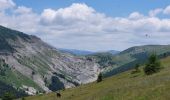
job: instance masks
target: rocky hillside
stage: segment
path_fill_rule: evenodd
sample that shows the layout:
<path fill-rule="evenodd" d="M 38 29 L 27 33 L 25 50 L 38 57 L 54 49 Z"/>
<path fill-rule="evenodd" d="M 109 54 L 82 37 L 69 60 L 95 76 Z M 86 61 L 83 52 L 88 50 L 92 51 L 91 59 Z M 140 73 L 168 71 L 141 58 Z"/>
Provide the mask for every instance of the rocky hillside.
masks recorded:
<path fill-rule="evenodd" d="M 56 99 L 57 100 L 170 100 L 170 94 L 169 96 L 170 88 L 170 57 L 166 57 L 161 60 L 161 63 L 164 68 L 159 72 L 148 76 L 143 73 L 143 68 L 141 65 L 140 72 L 131 74 L 134 70 L 127 71 L 108 78 L 105 78 L 102 82 L 98 83 L 94 82 L 89 84 L 80 86 L 72 89 L 64 90 L 66 91 L 61 91 L 61 98 L 57 98 L 56 93 L 53 93 L 40 95 L 24 98 L 26 100 L 52 100 Z M 21 100 L 23 99 L 18 99 Z"/>
<path fill-rule="evenodd" d="M 23 33 L 0 26 L 0 82 L 2 82 L 16 89 L 17 90 L 23 90 L 30 95 L 35 94 L 40 91 L 42 92 L 43 91 L 47 92 L 65 88 L 73 87 L 78 85 L 87 83 L 92 82 L 96 80 L 99 72 L 100 72 L 99 65 L 95 63 L 92 59 L 87 59 L 84 57 L 77 57 L 70 54 L 64 53 L 62 53 L 51 46 L 45 43 L 40 39 L 35 36 L 27 35 Z"/>

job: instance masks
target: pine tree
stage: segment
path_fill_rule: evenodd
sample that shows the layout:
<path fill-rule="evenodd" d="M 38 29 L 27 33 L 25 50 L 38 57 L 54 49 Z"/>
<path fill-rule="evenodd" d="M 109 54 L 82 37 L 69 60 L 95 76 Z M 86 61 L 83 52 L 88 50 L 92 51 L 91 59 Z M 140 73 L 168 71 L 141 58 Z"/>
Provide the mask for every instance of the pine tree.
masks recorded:
<path fill-rule="evenodd" d="M 159 72 L 161 68 L 161 64 L 156 55 L 157 54 L 153 54 L 149 57 L 148 62 L 144 68 L 144 71 L 146 75 L 150 75 L 154 73 Z"/>
<path fill-rule="evenodd" d="M 103 77 L 101 72 L 98 76 L 97 82 L 101 82 L 103 78 Z"/>
<path fill-rule="evenodd" d="M 3 97 L 2 96 L 2 100 L 13 100 L 14 96 L 10 93 L 5 93 Z"/>
<path fill-rule="evenodd" d="M 140 65 L 138 64 L 136 64 L 135 67 L 135 71 L 137 72 L 141 71 L 139 69 Z"/>

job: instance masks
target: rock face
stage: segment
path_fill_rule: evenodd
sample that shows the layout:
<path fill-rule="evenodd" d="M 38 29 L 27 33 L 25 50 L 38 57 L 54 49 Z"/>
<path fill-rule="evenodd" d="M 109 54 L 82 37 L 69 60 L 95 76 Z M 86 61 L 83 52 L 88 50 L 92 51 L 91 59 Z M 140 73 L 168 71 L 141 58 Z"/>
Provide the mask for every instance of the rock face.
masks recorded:
<path fill-rule="evenodd" d="M 52 90 L 56 90 L 66 88 L 73 87 L 81 84 L 85 84 L 96 80 L 98 75 L 100 72 L 99 65 L 97 64 L 92 60 L 87 59 L 84 57 L 80 57 L 74 56 L 70 54 L 64 53 L 62 53 L 51 46 L 45 43 L 40 39 L 34 36 L 24 34 L 24 33 L 13 30 L 0 26 L 0 58 L 9 68 L 9 72 L 13 73 L 15 76 L 16 80 L 10 80 L 14 82 L 10 83 L 9 80 L 7 80 L 0 80 L 12 85 L 16 88 L 20 88 L 23 86 L 27 87 L 31 87 L 35 89 L 37 89 L 37 91 L 44 91 L 48 92 Z M 8 79 L 9 74 L 6 70 L 6 76 Z M 25 79 L 30 82 L 26 82 L 21 79 Z M 7 66 L 2 68 L 7 70 Z M 1 78 L 3 76 L 1 75 L 0 75 Z"/>

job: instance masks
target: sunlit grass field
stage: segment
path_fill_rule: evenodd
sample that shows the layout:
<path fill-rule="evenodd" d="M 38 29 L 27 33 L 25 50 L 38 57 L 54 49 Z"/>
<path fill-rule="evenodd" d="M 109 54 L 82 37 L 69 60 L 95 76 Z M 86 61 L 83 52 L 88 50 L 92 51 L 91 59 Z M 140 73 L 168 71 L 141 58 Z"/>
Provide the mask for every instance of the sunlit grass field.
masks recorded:
<path fill-rule="evenodd" d="M 131 74 L 132 70 L 119 74 L 109 78 L 104 79 L 101 83 L 96 83 L 96 82 L 70 89 L 63 90 L 59 91 L 61 92 L 61 98 L 57 98 L 56 93 L 44 94 L 41 95 L 24 98 L 26 100 L 170 100 L 170 57 L 164 58 L 166 59 L 161 60 L 162 65 L 164 68 L 158 73 L 152 75 L 146 76 L 143 72 L 142 66 L 141 68 L 141 72 L 135 74 Z"/>

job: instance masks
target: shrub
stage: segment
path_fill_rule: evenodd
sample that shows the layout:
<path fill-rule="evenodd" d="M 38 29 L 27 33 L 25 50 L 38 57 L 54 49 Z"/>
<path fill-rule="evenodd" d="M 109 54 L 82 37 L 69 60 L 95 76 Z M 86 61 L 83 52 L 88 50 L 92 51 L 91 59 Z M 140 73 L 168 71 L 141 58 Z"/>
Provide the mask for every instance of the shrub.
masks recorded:
<path fill-rule="evenodd" d="M 131 74 L 139 73 L 140 71 L 139 67 L 141 66 L 138 64 L 136 64 L 133 71 L 132 70 Z"/>
<path fill-rule="evenodd" d="M 136 64 L 135 67 L 135 71 L 137 72 L 141 71 L 139 69 L 140 65 L 138 64 Z"/>
<path fill-rule="evenodd" d="M 97 82 L 101 82 L 103 78 L 103 76 L 101 72 L 98 76 Z"/>
<path fill-rule="evenodd" d="M 146 75 L 150 75 L 154 73 L 159 72 L 161 68 L 161 64 L 156 55 L 157 54 L 153 54 L 149 57 L 148 62 L 144 68 L 144 71 Z"/>
<path fill-rule="evenodd" d="M 2 100 L 13 100 L 14 98 L 14 96 L 10 93 L 5 93 L 3 97 L 2 96 Z"/>

